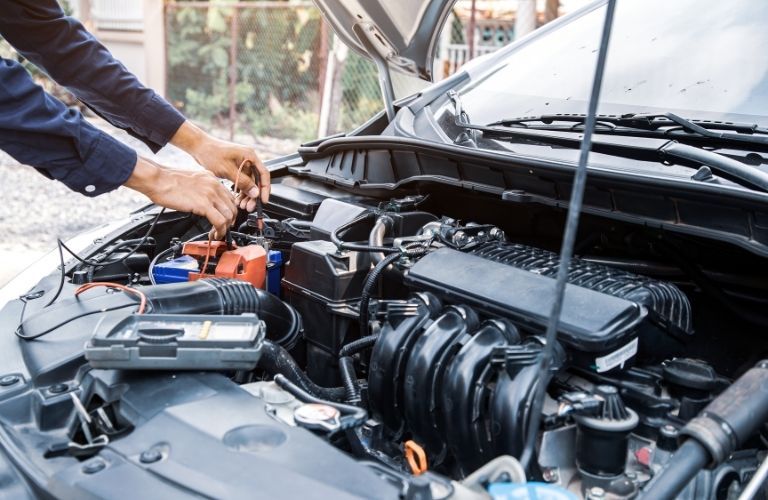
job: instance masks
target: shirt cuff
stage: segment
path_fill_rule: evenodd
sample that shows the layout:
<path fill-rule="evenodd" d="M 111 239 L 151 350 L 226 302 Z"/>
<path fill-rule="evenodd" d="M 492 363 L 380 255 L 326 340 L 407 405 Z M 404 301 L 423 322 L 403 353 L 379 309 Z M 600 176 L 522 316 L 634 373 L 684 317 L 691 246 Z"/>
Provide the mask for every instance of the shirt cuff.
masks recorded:
<path fill-rule="evenodd" d="M 160 147 L 165 146 L 171 139 L 186 120 L 184 116 L 159 95 L 155 94 L 151 99 L 149 104 L 145 106 L 135 123 L 134 127 L 139 133 L 143 135 L 150 141 Z"/>
<path fill-rule="evenodd" d="M 94 197 L 113 190 L 124 184 L 132 174 L 137 161 L 137 153 L 132 149 L 106 133 L 100 131 L 85 157 L 80 168 L 73 169 L 69 174 L 59 180 L 71 189 L 87 196 Z"/>

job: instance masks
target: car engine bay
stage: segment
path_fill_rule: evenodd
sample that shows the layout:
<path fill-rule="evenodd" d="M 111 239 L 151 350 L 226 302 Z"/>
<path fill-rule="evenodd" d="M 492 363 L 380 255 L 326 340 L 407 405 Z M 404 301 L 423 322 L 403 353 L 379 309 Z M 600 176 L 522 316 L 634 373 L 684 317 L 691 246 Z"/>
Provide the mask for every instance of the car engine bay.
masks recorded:
<path fill-rule="evenodd" d="M 768 269 L 764 258 L 722 242 L 584 215 L 567 285 L 551 368 L 542 374 L 538 362 L 551 309 L 565 210 L 536 204 L 513 204 L 488 196 L 445 187 L 428 191 L 364 196 L 293 176 L 278 178 L 264 213 L 243 214 L 225 242 L 209 242 L 206 221 L 190 214 L 146 212 L 120 231 L 96 242 L 84 258 L 69 261 L 0 313 L 3 325 L 13 325 L 24 367 L 0 373 L 0 442 L 24 456 L 29 469 L 59 497 L 103 496 L 109 489 L 103 475 L 136 485 L 126 496 L 148 491 L 220 498 L 258 494 L 271 497 L 466 498 L 511 495 L 522 486 L 556 498 L 638 498 L 651 480 L 662 481 L 666 468 L 688 466 L 692 480 L 679 498 L 735 498 L 766 456 L 768 409 L 766 347 Z M 542 382 L 548 391 L 541 415 L 532 413 L 532 396 Z M 531 426 L 536 434 L 535 448 L 526 450 Z M 526 468 L 518 461 L 531 454 Z"/>

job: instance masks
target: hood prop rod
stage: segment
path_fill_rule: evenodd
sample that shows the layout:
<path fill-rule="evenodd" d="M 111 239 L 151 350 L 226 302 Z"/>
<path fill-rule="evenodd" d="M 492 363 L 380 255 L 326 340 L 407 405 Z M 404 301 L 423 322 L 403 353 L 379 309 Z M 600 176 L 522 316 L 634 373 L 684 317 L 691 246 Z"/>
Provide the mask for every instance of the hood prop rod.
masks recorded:
<path fill-rule="evenodd" d="M 538 359 L 539 380 L 534 395 L 520 461 L 524 468 L 528 470 L 535 448 L 546 391 L 551 374 L 552 362 L 567 281 L 577 233 L 587 178 L 587 165 L 592 143 L 592 137 L 595 127 L 597 110 L 615 9 L 616 0 L 608 0 L 593 82 L 580 150 L 579 162 L 574 177 L 561 249 L 555 288 L 555 297 L 546 330 L 545 344 Z"/>
<path fill-rule="evenodd" d="M 374 41 L 375 33 L 375 29 L 370 23 L 358 23 L 353 26 L 353 31 L 368 54 L 373 60 L 377 67 L 378 73 L 378 79 L 383 101 L 385 108 L 388 122 L 392 122 L 395 118 L 394 99 L 394 93 L 389 66 L 386 60 L 377 49 Z"/>

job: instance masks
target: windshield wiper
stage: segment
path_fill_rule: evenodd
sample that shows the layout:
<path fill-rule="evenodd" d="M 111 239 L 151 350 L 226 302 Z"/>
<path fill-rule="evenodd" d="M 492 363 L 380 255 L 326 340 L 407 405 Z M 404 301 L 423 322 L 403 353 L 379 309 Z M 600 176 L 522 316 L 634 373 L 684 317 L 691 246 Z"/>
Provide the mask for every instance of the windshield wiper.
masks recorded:
<path fill-rule="evenodd" d="M 768 130 L 756 124 L 707 120 L 689 120 L 673 113 L 645 113 L 617 115 L 598 115 L 595 132 L 597 133 L 651 137 L 666 137 L 682 140 L 694 139 L 711 141 L 727 145 L 757 145 L 768 147 Z M 581 131 L 587 116 L 579 114 L 545 114 L 543 115 L 499 120 L 488 124 L 487 127 L 516 127 L 540 130 L 562 130 Z"/>
<path fill-rule="evenodd" d="M 614 138 L 605 138 L 593 137 L 591 147 L 592 151 L 612 155 L 648 161 L 675 163 L 698 169 L 703 166 L 719 173 L 739 184 L 768 192 L 768 173 L 734 159 L 709 150 L 684 144 L 668 138 L 647 138 L 626 143 Z M 467 114 L 463 109 L 460 96 L 452 90 L 447 93 L 455 108 L 455 124 L 464 130 L 463 135 L 470 131 L 478 131 L 490 138 L 501 140 L 516 138 L 542 143 L 578 149 L 581 144 L 581 137 L 573 134 L 574 130 L 562 130 L 540 129 L 528 127 L 497 127 L 472 124 Z M 699 180 L 700 176 L 694 174 L 693 179 Z"/>

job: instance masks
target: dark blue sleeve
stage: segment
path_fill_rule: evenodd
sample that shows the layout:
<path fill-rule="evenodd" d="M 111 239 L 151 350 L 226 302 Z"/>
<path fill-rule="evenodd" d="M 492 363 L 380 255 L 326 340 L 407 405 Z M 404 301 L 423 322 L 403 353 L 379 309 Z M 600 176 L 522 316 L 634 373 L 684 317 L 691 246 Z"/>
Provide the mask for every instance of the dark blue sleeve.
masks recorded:
<path fill-rule="evenodd" d="M 144 86 L 100 43 L 76 20 L 65 15 L 56 0 L 1 0 L 0 34 L 25 57 L 41 68 L 58 83 L 66 87 L 82 101 L 114 125 L 127 131 L 145 142 L 154 152 L 167 144 L 185 120 L 183 116 L 154 91 Z"/>
<path fill-rule="evenodd" d="M 60 101 L 47 93 L 38 85 L 34 83 L 26 69 L 17 62 L 0 58 L 0 148 L 21 162 L 32 166 L 49 178 L 57 179 L 72 189 L 88 196 L 94 196 L 114 189 L 123 184 L 132 174 L 137 158 L 135 151 L 87 122 L 79 111 L 68 108 Z"/>

